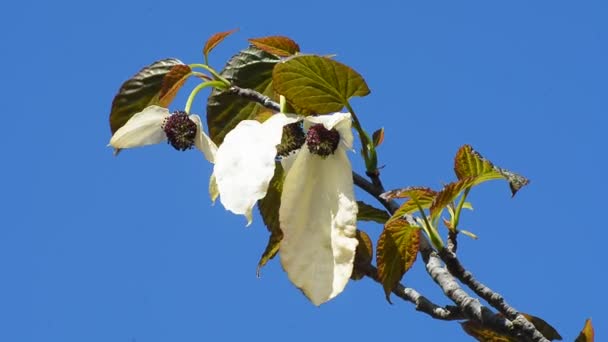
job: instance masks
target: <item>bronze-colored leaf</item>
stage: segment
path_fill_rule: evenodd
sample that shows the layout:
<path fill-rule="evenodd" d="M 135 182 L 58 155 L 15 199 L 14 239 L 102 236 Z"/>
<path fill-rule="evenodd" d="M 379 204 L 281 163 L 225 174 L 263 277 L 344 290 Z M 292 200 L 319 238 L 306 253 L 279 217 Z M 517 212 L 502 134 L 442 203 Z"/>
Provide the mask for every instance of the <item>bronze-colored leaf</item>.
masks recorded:
<path fill-rule="evenodd" d="M 357 201 L 358 209 L 357 220 L 362 221 L 371 221 L 383 224 L 389 219 L 390 215 L 384 210 L 376 208 L 362 201 Z"/>
<path fill-rule="evenodd" d="M 583 329 L 578 336 L 575 341 L 576 342 L 594 342 L 594 329 L 592 325 L 591 319 L 587 319 L 586 321 Z"/>
<path fill-rule="evenodd" d="M 408 198 L 408 200 L 401 205 L 393 214 L 389 220 L 390 221 L 403 218 L 403 216 L 419 211 L 419 206 L 423 209 L 429 208 L 437 195 L 437 192 L 429 188 L 419 187 L 409 187 L 407 188 L 399 189 L 387 192 L 381 195 L 381 197 L 393 199 L 394 198 Z"/>
<path fill-rule="evenodd" d="M 386 224 L 377 244 L 376 259 L 378 270 L 378 275 L 383 285 L 386 298 L 390 303 L 390 294 L 392 290 L 415 261 L 418 252 L 420 240 L 420 229 L 409 224 L 407 220 L 402 219 L 390 221 Z"/>
<path fill-rule="evenodd" d="M 522 176 L 505 169 L 500 168 L 482 156 L 469 145 L 463 145 L 456 154 L 454 169 L 458 179 L 462 179 L 469 178 L 474 179 L 473 186 L 489 180 L 498 179 L 504 179 L 508 181 L 513 197 L 518 190 L 529 183 L 529 180 Z"/>
<path fill-rule="evenodd" d="M 243 88 L 253 89 L 275 100 L 276 98 L 272 86 L 272 71 L 275 65 L 279 61 L 278 57 L 267 53 L 255 47 L 249 47 L 231 58 L 220 75 L 232 83 Z M 210 137 L 217 145 L 221 144 L 225 135 L 237 125 L 240 121 L 248 119 L 255 119 L 261 111 L 267 111 L 261 105 L 225 91 L 213 90 L 207 102 L 207 121 Z"/>
<path fill-rule="evenodd" d="M 551 341 L 556 340 L 562 340 L 561 336 L 554 327 L 549 324 L 544 320 L 542 318 L 531 315 L 524 313 L 521 314 L 534 325 L 539 332 L 546 338 Z"/>
<path fill-rule="evenodd" d="M 362 268 L 369 266 L 372 260 L 373 256 L 373 245 L 371 239 L 364 231 L 356 230 L 356 237 L 358 241 L 358 244 L 356 249 L 354 262 L 353 271 L 351 275 L 351 279 L 356 280 L 360 280 L 365 276 L 365 272 Z"/>
<path fill-rule="evenodd" d="M 267 36 L 269 37 L 253 38 L 247 40 L 252 44 L 258 48 L 274 55 L 282 57 L 286 57 L 291 56 L 297 54 L 300 50 L 299 46 L 296 42 L 289 38 L 284 36 Z"/>
<path fill-rule="evenodd" d="M 319 114 L 324 114 L 339 111 L 348 104 L 348 99 L 354 96 L 367 96 L 370 91 L 363 77 L 353 69 L 346 65 L 329 58 L 313 55 L 299 55 L 287 59 L 276 65 L 273 71 L 273 83 L 274 89 L 296 107 L 306 109 Z"/>
<path fill-rule="evenodd" d="M 266 196 L 258 202 L 258 207 L 264 223 L 270 233 L 268 244 L 262 255 L 257 267 L 257 276 L 260 277 L 262 267 L 277 254 L 283 234 L 280 228 L 279 217 L 279 210 L 281 202 L 281 196 L 283 183 L 285 175 L 280 163 L 276 163 L 275 173 L 269 185 Z"/>
<path fill-rule="evenodd" d="M 469 335 L 473 337 L 480 342 L 518 342 L 517 339 L 504 334 L 498 333 L 474 321 L 467 321 L 462 323 L 461 324 L 463 330 Z"/>
<path fill-rule="evenodd" d="M 372 138 L 374 146 L 377 147 L 381 145 L 384 140 L 384 128 L 380 128 L 373 133 Z"/>
<path fill-rule="evenodd" d="M 238 29 L 234 29 L 232 30 L 226 31 L 213 34 L 207 41 L 204 46 L 203 50 L 203 54 L 206 60 L 208 58 L 208 54 L 222 41 L 228 36 L 233 33 L 237 31 L 238 31 Z"/>
<path fill-rule="evenodd" d="M 430 207 L 431 220 L 435 220 L 441 213 L 445 207 L 451 203 L 458 197 L 461 192 L 467 188 L 472 186 L 474 182 L 474 178 L 466 178 L 458 181 L 447 184 L 442 190 L 438 192 L 435 198 Z"/>
<path fill-rule="evenodd" d="M 191 75 L 192 69 L 187 65 L 175 65 L 165 76 L 163 79 L 161 89 L 159 93 L 159 105 L 162 107 L 168 107 L 175 97 L 177 93 L 181 88 L 187 79 Z"/>
<path fill-rule="evenodd" d="M 112 135 L 121 127 L 135 114 L 149 106 L 159 104 L 159 93 L 162 88 L 164 77 L 172 70 L 175 65 L 185 65 L 177 59 L 171 58 L 158 61 L 142 69 L 129 79 L 122 84 L 118 92 L 113 99 L 109 120 Z"/>

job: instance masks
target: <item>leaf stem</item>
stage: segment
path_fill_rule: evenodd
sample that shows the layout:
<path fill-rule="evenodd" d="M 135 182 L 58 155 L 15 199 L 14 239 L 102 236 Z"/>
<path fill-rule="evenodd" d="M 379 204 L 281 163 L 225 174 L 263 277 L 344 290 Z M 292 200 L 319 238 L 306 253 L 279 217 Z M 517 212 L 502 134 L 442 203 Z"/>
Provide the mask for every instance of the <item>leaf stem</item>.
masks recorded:
<path fill-rule="evenodd" d="M 376 175 L 378 171 L 377 168 L 377 156 L 374 145 L 369 135 L 364 131 L 356 114 L 353 109 L 347 101 L 345 105 L 351 115 L 353 120 L 353 124 L 358 133 L 361 141 L 362 149 L 362 154 L 365 161 L 366 169 L 366 173 Z"/>
<path fill-rule="evenodd" d="M 452 229 L 456 231 L 457 227 L 459 223 L 460 214 L 467 197 L 471 189 L 471 187 L 467 187 L 469 188 L 466 188 L 463 194 L 460 199 L 460 200 L 455 212 L 452 224 Z"/>
<path fill-rule="evenodd" d="M 203 89 L 209 87 L 215 87 L 221 89 L 225 86 L 223 82 L 219 81 L 208 81 L 200 84 L 192 90 L 187 100 L 184 111 L 189 114 L 194 99 L 199 92 Z"/>
<path fill-rule="evenodd" d="M 193 69 L 194 68 L 200 68 L 204 69 L 210 73 L 215 77 L 215 79 L 221 82 L 225 85 L 225 88 L 229 87 L 231 83 L 226 79 L 217 73 L 214 69 L 209 66 L 205 64 L 197 63 L 193 64 L 190 64 L 189 67 Z"/>

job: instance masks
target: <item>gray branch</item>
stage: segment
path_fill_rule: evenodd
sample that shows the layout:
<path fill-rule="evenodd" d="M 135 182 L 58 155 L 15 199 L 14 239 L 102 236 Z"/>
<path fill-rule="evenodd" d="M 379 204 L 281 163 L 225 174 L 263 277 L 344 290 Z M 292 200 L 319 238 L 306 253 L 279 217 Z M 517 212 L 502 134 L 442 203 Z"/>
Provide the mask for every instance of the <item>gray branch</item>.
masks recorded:
<path fill-rule="evenodd" d="M 508 334 L 517 338 L 522 341 L 549 342 L 537 329 L 518 312 L 507 304 L 503 297 L 476 280 L 470 272 L 466 271 L 454 253 L 444 248 L 438 255 L 427 239 L 423 237 L 420 241 L 420 252 L 425 264 L 427 272 L 448 298 L 458 305 L 457 308 L 449 306 L 441 307 L 431 302 L 413 289 L 398 284 L 392 292 L 400 298 L 415 304 L 417 310 L 424 312 L 435 318 L 445 320 L 461 319 L 465 318 L 476 321 L 498 332 Z M 385 191 L 380 180 L 379 173 L 367 174 L 372 182 L 353 171 L 353 178 L 354 184 L 375 198 L 392 214 L 398 209 L 399 205 L 394 201 L 387 201 L 379 196 Z M 226 91 L 261 105 L 274 111 L 280 111 L 280 105 L 268 97 L 254 90 L 232 86 Z M 504 316 L 496 314 L 481 304 L 479 300 L 468 295 L 456 281 L 454 277 L 458 279 L 491 305 L 501 312 Z M 365 272 L 368 277 L 378 282 L 377 269 L 370 264 Z M 446 268 L 442 264 L 442 260 L 446 264 Z"/>

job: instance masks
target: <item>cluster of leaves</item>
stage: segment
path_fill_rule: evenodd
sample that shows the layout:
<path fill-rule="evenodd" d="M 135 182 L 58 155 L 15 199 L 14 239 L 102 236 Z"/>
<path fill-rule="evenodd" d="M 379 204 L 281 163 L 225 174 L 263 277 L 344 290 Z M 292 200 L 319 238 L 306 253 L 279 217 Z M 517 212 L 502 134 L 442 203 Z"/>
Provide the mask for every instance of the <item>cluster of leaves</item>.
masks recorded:
<path fill-rule="evenodd" d="M 323 114 L 339 111 L 345 108 L 354 113 L 348 101 L 352 96 L 366 96 L 370 91 L 364 79 L 353 69 L 329 57 L 303 54 L 296 42 L 287 37 L 277 36 L 249 39 L 251 45 L 233 56 L 219 73 L 208 66 L 208 55 L 220 42 L 236 30 L 216 33 L 206 43 L 203 50 L 205 64 L 187 65 L 175 58 L 158 61 L 142 69 L 122 85 L 112 104 L 110 119 L 111 133 L 115 132 L 136 113 L 151 105 L 168 107 L 187 79 L 193 76 L 211 84 L 213 89 L 207 101 L 206 118 L 210 137 L 217 145 L 221 144 L 226 134 L 242 120 L 252 119 L 263 121 L 272 111 L 237 94 L 232 87 L 253 90 L 276 102 L 283 100 L 286 107 L 300 114 Z M 457 151 L 454 164 L 456 180 L 436 190 L 426 187 L 406 187 L 386 192 L 381 197 L 387 201 L 402 200 L 403 204 L 392 214 L 360 201 L 358 219 L 383 224 L 383 229 L 376 244 L 375 261 L 386 298 L 390 303 L 390 294 L 414 263 L 420 249 L 421 234 L 425 234 L 437 250 L 445 248 L 438 228 L 442 223 L 450 234 L 462 233 L 474 237 L 471 233 L 458 228 L 462 209 L 472 208 L 466 200 L 471 188 L 490 180 L 503 179 L 507 181 L 513 196 L 529 182 L 526 178 L 495 165 L 483 157 L 470 146 L 464 145 Z M 277 254 L 282 236 L 278 216 L 284 173 L 277 162 L 277 170 L 264 199 L 259 202 L 258 209 L 271 236 L 258 264 L 258 275 L 262 267 Z M 384 129 L 379 129 L 369 136 L 358 123 L 354 114 L 355 126 L 361 140 L 361 151 L 365 160 L 368 174 L 376 172 L 377 159 L 375 149 L 384 141 Z M 358 229 L 356 237 L 359 241 L 352 278 L 357 281 L 365 276 L 364 266 L 372 264 L 374 257 L 374 244 L 368 234 Z M 464 331 L 480 341 L 513 341 L 509 336 L 499 334 L 473 321 L 462 323 Z M 558 333 L 539 317 L 527 316 L 548 339 L 561 339 Z M 593 341 L 593 330 L 589 320 L 576 342 Z M 211 75 L 195 70 L 200 66 Z M 218 195 L 210 188 L 213 197 Z M 447 210 L 448 218 L 442 217 Z"/>

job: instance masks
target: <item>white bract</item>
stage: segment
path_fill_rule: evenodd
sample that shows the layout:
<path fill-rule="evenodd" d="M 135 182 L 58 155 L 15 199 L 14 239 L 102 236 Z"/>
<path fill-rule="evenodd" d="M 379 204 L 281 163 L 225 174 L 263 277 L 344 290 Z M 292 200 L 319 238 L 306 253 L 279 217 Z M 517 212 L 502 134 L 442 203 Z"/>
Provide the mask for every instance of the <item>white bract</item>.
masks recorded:
<path fill-rule="evenodd" d="M 356 227 L 357 206 L 354 196 L 351 165 L 346 153 L 352 146 L 351 116 L 348 112 L 304 118 L 304 130 L 315 124 L 321 124 L 328 130 L 335 129 L 340 135 L 340 144 L 333 154 L 323 157 L 310 153 L 306 145 L 301 148 L 283 164 L 286 173 L 279 212 L 280 227 L 284 235 L 280 245 L 281 262 L 290 280 L 317 306 L 331 299 L 343 291 L 352 273 L 355 250 L 358 243 L 355 237 Z M 276 145 L 280 144 L 283 126 L 301 120 L 296 117 L 278 113 L 263 123 L 251 120 L 241 121 L 225 138 L 216 155 L 214 173 L 222 204 L 232 212 L 245 215 L 250 224 L 252 208 L 258 200 L 265 197 L 269 183 L 275 172 Z"/>
<path fill-rule="evenodd" d="M 163 129 L 163 124 L 167 118 L 171 115 L 168 109 L 156 105 L 152 105 L 135 114 L 120 128 L 113 134 L 109 144 L 117 151 L 127 148 L 139 147 L 163 142 L 168 139 Z M 194 146 L 202 152 L 207 160 L 213 163 L 217 148 L 214 142 L 203 132 L 201 118 L 197 115 L 190 115 L 189 118 L 196 124 L 197 128 L 196 136 L 194 142 Z"/>

